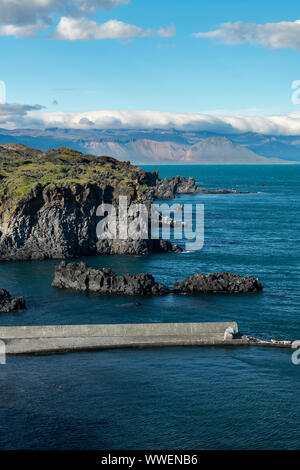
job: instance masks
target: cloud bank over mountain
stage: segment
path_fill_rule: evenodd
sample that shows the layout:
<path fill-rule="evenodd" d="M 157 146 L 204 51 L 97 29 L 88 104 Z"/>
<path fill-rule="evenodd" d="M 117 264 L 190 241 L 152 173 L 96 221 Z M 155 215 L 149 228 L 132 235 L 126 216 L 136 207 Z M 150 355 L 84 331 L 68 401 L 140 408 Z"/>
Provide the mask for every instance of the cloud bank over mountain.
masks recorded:
<path fill-rule="evenodd" d="M 39 129 L 53 127 L 75 129 L 170 129 L 207 131 L 228 134 L 251 132 L 276 135 L 300 135 L 300 112 L 269 116 L 228 116 L 198 113 L 181 113 L 157 111 L 105 110 L 82 112 L 75 112 L 59 111 L 51 112 L 45 111 L 41 105 L 31 105 L 0 104 L 0 126 L 7 129 L 22 128 L 35 128 Z"/>

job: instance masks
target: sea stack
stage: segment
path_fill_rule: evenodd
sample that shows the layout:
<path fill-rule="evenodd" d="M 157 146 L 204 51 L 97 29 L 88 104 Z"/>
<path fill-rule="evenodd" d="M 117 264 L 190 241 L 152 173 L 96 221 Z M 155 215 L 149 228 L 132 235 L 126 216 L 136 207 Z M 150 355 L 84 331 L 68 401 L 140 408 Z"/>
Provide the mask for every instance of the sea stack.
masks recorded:
<path fill-rule="evenodd" d="M 156 296 L 170 294 L 169 289 L 165 286 L 156 282 L 151 274 L 142 274 L 132 275 L 128 274 L 122 275 L 117 275 L 113 270 L 105 268 L 98 269 L 94 269 L 82 262 L 78 263 L 71 263 L 61 262 L 55 271 L 55 275 L 52 287 L 63 289 L 70 289 L 85 292 L 92 292 L 102 294 L 129 295 L 143 296 L 144 295 L 152 295 Z"/>
<path fill-rule="evenodd" d="M 242 276 L 228 272 L 218 272 L 220 273 L 202 274 L 195 274 L 186 278 L 184 281 L 174 283 L 174 293 L 188 293 L 192 294 L 197 293 L 216 293 L 225 294 L 248 293 L 252 293 L 261 291 L 264 288 L 257 278 L 250 276 Z"/>
<path fill-rule="evenodd" d="M 15 312 L 26 309 L 26 306 L 24 298 L 20 297 L 16 298 L 12 298 L 8 291 L 4 289 L 0 289 L 0 312 L 2 313 L 6 313 Z"/>

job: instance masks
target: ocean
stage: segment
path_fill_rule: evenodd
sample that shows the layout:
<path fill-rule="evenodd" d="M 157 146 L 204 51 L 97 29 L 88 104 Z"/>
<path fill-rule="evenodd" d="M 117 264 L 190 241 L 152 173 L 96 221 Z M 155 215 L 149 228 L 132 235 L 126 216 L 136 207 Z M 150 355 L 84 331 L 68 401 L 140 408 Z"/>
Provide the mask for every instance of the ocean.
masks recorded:
<path fill-rule="evenodd" d="M 292 364 L 290 350 L 254 348 L 175 348 L 171 349 L 127 350 L 82 353 L 40 357 L 8 357 L 6 366 L 0 366 L 0 449 L 280 449 L 298 449 L 300 440 L 299 422 L 300 412 L 297 393 L 300 383 L 300 367 Z M 0 325 L 29 325 L 160 322 L 237 321 L 242 333 L 264 338 L 300 340 L 299 304 L 300 254 L 300 165 L 248 166 L 159 166 L 159 176 L 193 176 L 199 186 L 208 189 L 235 189 L 252 194 L 180 195 L 171 203 L 203 203 L 205 207 L 205 243 L 202 251 L 128 257 L 105 256 L 82 259 L 93 267 L 110 267 L 120 273 L 149 272 L 158 281 L 168 285 L 197 272 L 231 271 L 239 274 L 257 276 L 264 286 L 264 292 L 256 294 L 229 296 L 222 295 L 176 296 L 146 298 L 108 297 L 58 291 L 50 287 L 57 261 L 0 264 L 0 285 L 15 295 L 24 295 L 29 309 L 18 314 L 0 314 Z M 148 171 L 158 168 L 147 166 Z"/>

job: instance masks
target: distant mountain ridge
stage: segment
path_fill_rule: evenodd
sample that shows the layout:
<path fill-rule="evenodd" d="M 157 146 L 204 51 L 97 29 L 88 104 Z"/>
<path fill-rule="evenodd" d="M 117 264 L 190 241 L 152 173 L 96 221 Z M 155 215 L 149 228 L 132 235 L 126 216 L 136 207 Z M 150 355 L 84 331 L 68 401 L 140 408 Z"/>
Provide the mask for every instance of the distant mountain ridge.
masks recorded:
<path fill-rule="evenodd" d="M 51 128 L 43 130 L 33 129 L 0 130 L 0 145 L 7 142 L 17 142 L 46 151 L 51 148 L 61 146 L 71 146 L 77 150 L 97 155 L 108 155 L 124 161 L 129 160 L 137 164 L 273 164 L 300 163 L 300 136 L 272 136 L 248 132 L 243 134 L 223 135 L 200 131 L 179 131 L 174 129 L 166 130 L 158 129 L 146 130 L 114 130 L 106 129 L 92 130 Z"/>

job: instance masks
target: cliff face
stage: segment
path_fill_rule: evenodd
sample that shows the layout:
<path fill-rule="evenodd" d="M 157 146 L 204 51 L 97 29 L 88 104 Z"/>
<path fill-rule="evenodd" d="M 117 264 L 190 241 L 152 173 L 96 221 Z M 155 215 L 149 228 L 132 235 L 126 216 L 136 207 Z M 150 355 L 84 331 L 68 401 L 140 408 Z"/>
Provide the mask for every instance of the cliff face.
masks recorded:
<path fill-rule="evenodd" d="M 145 254 L 157 251 L 170 251 L 178 249 L 167 242 L 146 240 L 129 241 L 131 240 L 97 241 L 96 227 L 99 220 L 96 216 L 97 207 L 102 203 L 115 204 L 120 195 L 127 196 L 129 204 L 138 202 L 151 203 L 155 195 L 157 185 L 159 181 L 157 172 L 149 173 L 126 162 L 121 162 L 109 157 L 95 157 L 64 148 L 42 152 L 16 144 L 7 144 L 0 147 L 0 260 L 61 259 L 100 254 Z"/>

